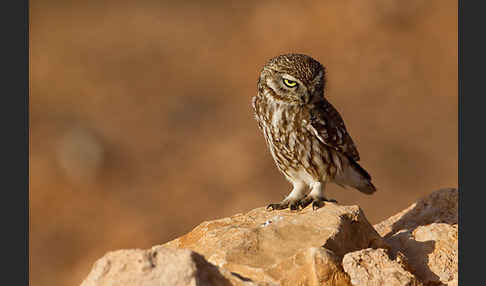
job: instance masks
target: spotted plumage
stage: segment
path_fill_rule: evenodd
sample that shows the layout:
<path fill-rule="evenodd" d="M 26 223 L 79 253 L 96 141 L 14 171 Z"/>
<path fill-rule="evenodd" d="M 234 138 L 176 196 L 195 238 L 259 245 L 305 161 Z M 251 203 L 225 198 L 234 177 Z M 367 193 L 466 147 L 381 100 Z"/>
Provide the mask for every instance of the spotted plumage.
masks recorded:
<path fill-rule="evenodd" d="M 274 58 L 267 62 L 262 71 L 258 80 L 258 94 L 252 98 L 252 105 L 259 128 L 263 132 L 265 140 L 278 169 L 293 184 L 293 190 L 282 202 L 268 205 L 268 209 L 281 209 L 289 207 L 294 210 L 304 208 L 312 202 L 314 210 L 321 206 L 327 200 L 324 195 L 325 183 L 332 182 L 342 186 L 350 186 L 366 194 L 370 194 L 376 191 L 370 176 L 357 162 L 360 158 L 357 148 L 349 134 L 339 113 L 324 96 L 325 78 L 325 69 L 320 63 L 308 56 L 299 54 L 286 54 Z M 310 193 L 306 196 L 306 190 L 311 189 Z"/>

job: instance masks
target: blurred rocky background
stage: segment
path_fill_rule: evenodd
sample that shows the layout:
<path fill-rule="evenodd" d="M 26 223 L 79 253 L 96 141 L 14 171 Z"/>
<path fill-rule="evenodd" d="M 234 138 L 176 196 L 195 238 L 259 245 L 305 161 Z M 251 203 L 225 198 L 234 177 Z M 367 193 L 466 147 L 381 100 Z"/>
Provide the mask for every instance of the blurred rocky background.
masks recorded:
<path fill-rule="evenodd" d="M 276 168 L 253 118 L 249 100 L 256 92 L 256 80 L 265 61 L 281 53 L 295 52 L 310 54 L 328 68 L 327 96 L 341 113 L 361 155 L 363 165 L 372 175 L 379 191 L 372 196 L 330 185 L 327 194 L 344 205 L 359 204 L 372 224 L 378 223 L 435 189 L 457 186 L 458 137 L 457 106 L 457 1 L 448 0 L 308 1 L 98 1 L 31 0 L 30 9 L 30 285 L 79 285 L 96 260 L 108 251 L 123 248 L 148 248 L 185 234 L 202 221 L 228 216 L 278 201 L 289 192 L 290 186 Z"/>

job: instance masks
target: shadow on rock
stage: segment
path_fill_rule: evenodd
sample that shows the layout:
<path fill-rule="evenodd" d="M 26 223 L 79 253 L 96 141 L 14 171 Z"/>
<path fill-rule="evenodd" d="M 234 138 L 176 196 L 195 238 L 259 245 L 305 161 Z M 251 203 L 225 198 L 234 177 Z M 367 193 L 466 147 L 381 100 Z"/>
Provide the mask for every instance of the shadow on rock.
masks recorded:
<path fill-rule="evenodd" d="M 413 204 L 407 209 L 374 226 L 377 231 L 391 247 L 391 254 L 394 258 L 399 252 L 404 254 L 410 267 L 410 271 L 420 278 L 425 285 L 443 285 L 457 279 L 458 252 L 458 189 L 451 188 L 439 190 Z"/>

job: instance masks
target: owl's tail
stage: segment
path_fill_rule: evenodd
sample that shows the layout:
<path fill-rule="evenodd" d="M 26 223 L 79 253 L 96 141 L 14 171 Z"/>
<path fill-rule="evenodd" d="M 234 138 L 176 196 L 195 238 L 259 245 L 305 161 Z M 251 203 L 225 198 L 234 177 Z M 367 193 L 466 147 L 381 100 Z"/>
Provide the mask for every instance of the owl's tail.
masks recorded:
<path fill-rule="evenodd" d="M 349 164 L 342 164 L 343 170 L 337 173 L 334 179 L 335 183 L 342 186 L 349 186 L 354 188 L 365 194 L 372 194 L 376 192 L 376 188 L 371 181 L 371 177 L 367 171 L 356 162 L 349 158 L 344 158 L 348 160 Z"/>

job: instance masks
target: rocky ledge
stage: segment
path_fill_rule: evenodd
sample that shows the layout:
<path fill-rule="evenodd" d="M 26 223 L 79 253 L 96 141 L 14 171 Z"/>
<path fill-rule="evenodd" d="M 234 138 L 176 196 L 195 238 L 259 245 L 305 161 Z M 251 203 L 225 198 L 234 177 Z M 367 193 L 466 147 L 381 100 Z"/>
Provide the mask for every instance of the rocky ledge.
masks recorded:
<path fill-rule="evenodd" d="M 198 285 L 357 285 L 458 285 L 458 193 L 457 189 L 442 189 L 415 203 L 405 210 L 374 226 L 368 222 L 362 210 L 356 206 L 342 206 L 331 203 L 315 211 L 308 207 L 299 213 L 286 210 L 269 212 L 260 207 L 244 214 L 238 214 L 231 217 L 202 223 L 190 232 L 174 240 L 147 250 L 134 249 L 109 252 L 95 263 L 87 278 L 82 282 L 81 286 L 108 285 Z"/>

